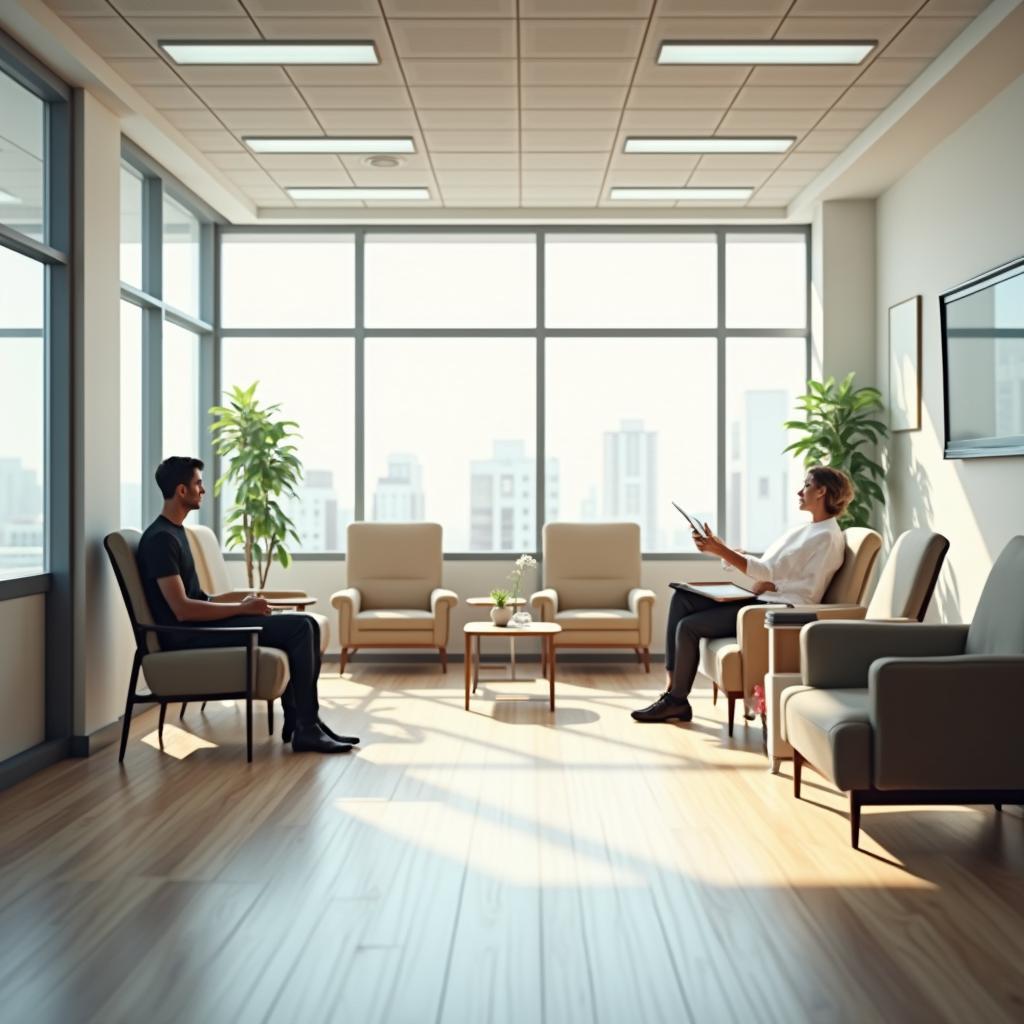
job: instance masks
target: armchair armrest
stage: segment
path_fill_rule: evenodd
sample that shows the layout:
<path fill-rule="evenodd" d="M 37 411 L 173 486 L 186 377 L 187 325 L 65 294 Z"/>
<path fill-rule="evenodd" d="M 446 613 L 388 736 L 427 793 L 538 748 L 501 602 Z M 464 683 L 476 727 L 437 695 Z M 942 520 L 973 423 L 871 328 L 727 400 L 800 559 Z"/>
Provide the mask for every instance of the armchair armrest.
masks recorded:
<path fill-rule="evenodd" d="M 292 598 L 305 599 L 309 596 L 305 591 L 283 590 L 275 590 L 254 588 L 253 590 L 241 589 L 224 592 L 209 596 L 212 603 L 238 603 L 252 593 L 269 600 L 283 600 Z"/>
<path fill-rule="evenodd" d="M 207 626 L 203 627 L 195 626 L 171 626 L 151 624 L 139 624 L 137 628 L 142 632 L 152 632 L 183 636 L 188 635 L 208 635 L 212 632 L 219 635 L 232 634 L 251 634 L 258 635 L 262 630 L 263 626 L 235 626 L 225 627 Z"/>
<path fill-rule="evenodd" d="M 332 607 L 338 610 L 339 616 L 339 643 L 343 649 L 348 645 L 352 634 L 354 619 L 359 613 L 361 606 L 361 596 L 359 590 L 355 588 L 346 588 L 334 593 L 330 600 Z"/>
<path fill-rule="evenodd" d="M 530 603 L 536 607 L 540 615 L 540 621 L 553 622 L 558 610 L 558 598 L 557 591 L 552 588 L 548 588 L 534 593 L 530 598 Z"/>
<path fill-rule="evenodd" d="M 874 734 L 874 781 L 879 788 L 987 789 L 1024 789 L 1024 755 L 1016 715 L 1007 712 L 1020 702 L 1024 672 L 1024 655 L 955 655 L 946 657 L 910 658 L 881 658 L 871 665 L 868 677 L 870 719 Z M 899 627 L 914 631 L 921 627 Z"/>
<path fill-rule="evenodd" d="M 652 630 L 652 616 L 656 595 L 652 590 L 638 587 L 630 590 L 627 596 L 628 607 L 632 614 L 637 615 L 640 646 L 646 648 L 650 646 Z"/>
<path fill-rule="evenodd" d="M 888 657 L 945 657 L 962 654 L 968 630 L 968 625 L 926 625 L 914 623 L 860 622 L 826 622 L 818 621 L 805 626 L 801 632 L 801 668 L 804 685 L 826 688 L 863 688 L 867 686 L 869 668 L 876 659 Z"/>
<path fill-rule="evenodd" d="M 434 617 L 434 642 L 440 648 L 447 647 L 449 631 L 449 622 L 451 609 L 458 603 L 458 596 L 454 591 L 444 588 L 436 588 L 431 592 L 430 601 L 431 610 Z"/>

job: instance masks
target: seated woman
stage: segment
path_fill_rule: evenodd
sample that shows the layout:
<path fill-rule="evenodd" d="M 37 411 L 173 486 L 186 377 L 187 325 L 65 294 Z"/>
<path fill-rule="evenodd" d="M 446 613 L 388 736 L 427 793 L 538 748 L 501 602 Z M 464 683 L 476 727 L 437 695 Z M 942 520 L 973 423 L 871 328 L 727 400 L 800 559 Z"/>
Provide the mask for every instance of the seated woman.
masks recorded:
<path fill-rule="evenodd" d="M 837 521 L 854 497 L 853 486 L 843 470 L 817 465 L 809 469 L 798 495 L 800 510 L 811 512 L 811 522 L 788 532 L 770 546 L 760 558 L 732 550 L 705 526 L 705 534 L 693 532 L 693 539 L 699 551 L 717 556 L 755 580 L 750 599 L 720 603 L 698 594 L 676 589 L 669 610 L 666 644 L 667 689 L 652 705 L 632 712 L 633 719 L 643 722 L 693 719 L 688 697 L 697 671 L 700 639 L 736 636 L 736 620 L 741 608 L 758 601 L 795 605 L 818 603 L 835 573 L 843 563 L 845 543 Z"/>

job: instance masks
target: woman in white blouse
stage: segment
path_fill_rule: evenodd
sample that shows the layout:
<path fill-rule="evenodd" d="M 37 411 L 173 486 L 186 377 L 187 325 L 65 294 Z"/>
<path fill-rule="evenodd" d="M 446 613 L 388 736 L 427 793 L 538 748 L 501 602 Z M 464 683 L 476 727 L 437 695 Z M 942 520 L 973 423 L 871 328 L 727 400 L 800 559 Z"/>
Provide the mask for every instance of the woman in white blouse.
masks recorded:
<path fill-rule="evenodd" d="M 844 558 L 844 539 L 837 521 L 854 497 L 853 486 L 845 473 L 832 467 L 818 466 L 809 469 L 798 495 L 800 509 L 811 513 L 811 522 L 791 530 L 771 545 L 760 558 L 731 549 L 705 526 L 705 534 L 692 534 L 699 551 L 717 556 L 753 579 L 751 599 L 722 603 L 688 591 L 675 590 L 670 605 L 666 643 L 667 689 L 651 706 L 632 712 L 633 719 L 644 722 L 693 719 L 688 697 L 698 668 L 700 639 L 734 636 L 739 609 L 758 601 L 796 605 L 818 603 Z"/>

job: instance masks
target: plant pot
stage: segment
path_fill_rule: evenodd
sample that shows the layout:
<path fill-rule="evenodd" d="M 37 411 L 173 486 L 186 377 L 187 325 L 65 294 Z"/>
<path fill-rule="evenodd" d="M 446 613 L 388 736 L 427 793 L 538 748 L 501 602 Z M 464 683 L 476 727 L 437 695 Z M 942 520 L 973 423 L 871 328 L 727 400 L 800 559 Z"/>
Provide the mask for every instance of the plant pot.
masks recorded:
<path fill-rule="evenodd" d="M 498 607 L 496 606 L 490 609 L 490 616 L 492 623 L 496 626 L 503 627 L 508 626 L 510 620 L 513 614 L 513 609 L 510 607 Z"/>

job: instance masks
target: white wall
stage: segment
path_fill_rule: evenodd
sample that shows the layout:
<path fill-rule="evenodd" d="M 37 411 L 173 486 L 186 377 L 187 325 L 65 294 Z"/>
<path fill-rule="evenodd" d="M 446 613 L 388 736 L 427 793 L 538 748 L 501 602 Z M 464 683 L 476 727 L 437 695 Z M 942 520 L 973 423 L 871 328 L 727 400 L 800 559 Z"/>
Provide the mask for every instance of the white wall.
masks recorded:
<path fill-rule="evenodd" d="M 923 296 L 922 430 L 895 434 L 890 446 L 888 527 L 893 534 L 915 525 L 929 526 L 947 535 L 952 545 L 929 618 L 947 621 L 969 621 L 994 558 L 1011 537 L 1024 531 L 1024 457 L 943 461 L 943 407 L 938 295 L 972 276 L 1024 253 L 1024 75 L 962 125 L 877 201 L 877 344 L 880 387 L 888 394 L 888 307 L 914 295 Z"/>
<path fill-rule="evenodd" d="M 43 742 L 45 736 L 45 594 L 0 602 L 0 671 L 0 762 Z"/>

